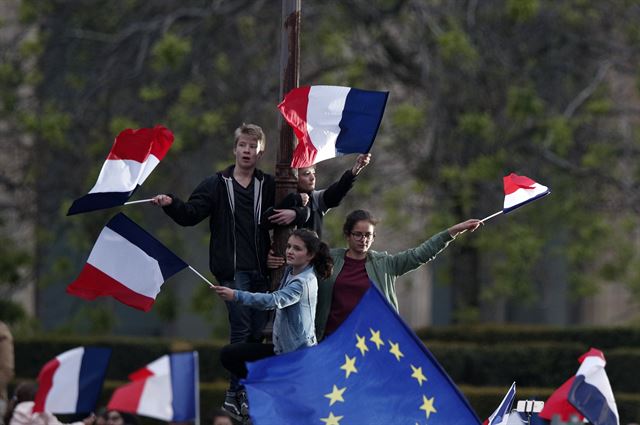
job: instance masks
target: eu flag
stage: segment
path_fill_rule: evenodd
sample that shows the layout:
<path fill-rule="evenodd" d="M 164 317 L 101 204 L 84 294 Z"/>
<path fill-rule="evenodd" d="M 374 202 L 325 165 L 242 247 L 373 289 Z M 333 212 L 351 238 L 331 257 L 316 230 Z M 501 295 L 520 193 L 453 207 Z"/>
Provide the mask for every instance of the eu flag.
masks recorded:
<path fill-rule="evenodd" d="M 244 381 L 249 397 L 250 413 L 255 425 L 309 424 L 328 425 L 374 425 L 378 424 L 439 425 L 466 425 L 481 424 L 479 419 L 466 400 L 433 356 L 372 284 L 356 308 L 338 330 L 317 346 L 269 358 L 248 364 L 248 378 Z"/>

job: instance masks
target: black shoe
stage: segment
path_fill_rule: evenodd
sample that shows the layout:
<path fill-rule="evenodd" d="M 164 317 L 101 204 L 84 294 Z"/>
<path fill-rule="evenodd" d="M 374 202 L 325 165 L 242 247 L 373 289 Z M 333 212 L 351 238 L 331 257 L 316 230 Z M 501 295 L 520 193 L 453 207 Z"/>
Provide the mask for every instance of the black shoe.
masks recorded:
<path fill-rule="evenodd" d="M 250 425 L 251 421 L 249 415 L 249 411 L 248 398 L 245 390 L 242 390 L 237 393 L 237 400 L 240 407 L 240 413 L 243 418 L 243 424 Z"/>
<path fill-rule="evenodd" d="M 224 410 L 232 416 L 235 420 L 239 421 L 243 421 L 243 416 L 241 412 L 241 408 L 240 404 L 238 400 L 238 393 L 231 391 L 227 391 L 225 397 L 222 408 Z"/>

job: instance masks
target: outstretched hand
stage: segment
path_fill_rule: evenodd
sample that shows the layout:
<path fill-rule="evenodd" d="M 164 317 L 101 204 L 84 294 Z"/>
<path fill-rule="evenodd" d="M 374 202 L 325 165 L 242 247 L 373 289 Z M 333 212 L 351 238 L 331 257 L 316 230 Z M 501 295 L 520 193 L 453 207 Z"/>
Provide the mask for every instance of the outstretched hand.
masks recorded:
<path fill-rule="evenodd" d="M 172 201 L 172 197 L 164 194 L 159 194 L 152 198 L 150 202 L 156 205 L 163 207 L 170 205 L 171 205 Z"/>
<path fill-rule="evenodd" d="M 223 286 L 217 285 L 212 288 L 215 291 L 219 297 L 225 301 L 233 301 L 235 297 L 234 290 L 230 288 Z"/>
<path fill-rule="evenodd" d="M 455 238 L 457 235 L 467 231 L 467 230 L 474 231 L 479 227 L 484 224 L 481 220 L 477 219 L 470 219 L 463 222 L 457 224 L 449 228 L 448 231 L 451 236 Z"/>

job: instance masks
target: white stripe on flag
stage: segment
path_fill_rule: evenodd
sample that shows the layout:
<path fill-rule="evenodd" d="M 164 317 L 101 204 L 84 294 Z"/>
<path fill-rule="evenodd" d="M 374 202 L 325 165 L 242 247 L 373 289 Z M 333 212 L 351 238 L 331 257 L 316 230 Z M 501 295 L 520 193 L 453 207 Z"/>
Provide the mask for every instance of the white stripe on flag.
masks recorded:
<path fill-rule="evenodd" d="M 154 374 L 154 376 L 159 376 L 170 375 L 171 372 L 170 367 L 169 356 L 165 355 L 147 365 L 146 368 Z"/>
<path fill-rule="evenodd" d="M 350 87 L 328 86 L 312 86 L 309 92 L 307 115 L 307 128 L 311 141 L 318 151 L 315 160 L 316 163 L 336 156 L 336 151 L 335 149 L 336 141 L 341 130 L 339 126 L 346 101 L 346 98 L 350 90 Z"/>
<path fill-rule="evenodd" d="M 80 372 L 84 351 L 84 347 L 79 347 L 61 354 L 55 358 L 59 361 L 59 365 L 53 376 L 52 386 L 47 396 L 44 408 L 45 412 L 54 412 L 60 414 L 70 413 L 75 413 L 76 409 L 79 391 L 79 380 Z"/>
<path fill-rule="evenodd" d="M 615 413 L 616 417 L 619 417 L 615 400 L 608 377 L 604 369 L 606 364 L 605 360 L 597 356 L 589 356 L 584 359 L 577 372 L 576 375 L 583 375 L 585 378 L 585 382 L 598 389 L 605 398 L 610 410 Z"/>
<path fill-rule="evenodd" d="M 155 299 L 164 280 L 160 267 L 156 259 L 150 256 L 137 246 L 106 226 L 100 234 L 92 250 L 87 262 L 133 291 L 151 298 Z"/>
<path fill-rule="evenodd" d="M 88 193 L 117 192 L 129 192 L 133 190 L 139 182 L 145 167 L 145 163 L 141 163 L 133 160 L 106 160 L 101 170 L 95 185 Z"/>
<path fill-rule="evenodd" d="M 138 414 L 152 417 L 167 421 L 171 421 L 173 417 L 173 412 L 172 403 L 173 399 L 172 390 L 171 373 L 167 373 L 160 376 L 154 376 L 150 377 L 145 381 L 145 385 L 139 401 L 137 412 Z M 166 371 L 170 371 L 170 365 L 169 356 L 163 356 L 156 362 L 158 370 Z"/>
<path fill-rule="evenodd" d="M 528 189 L 520 188 L 511 194 L 505 195 L 504 204 L 504 209 L 507 209 L 525 202 L 531 199 L 548 191 L 548 187 L 535 183 L 532 189 Z"/>
<path fill-rule="evenodd" d="M 159 163 L 161 161 L 153 155 L 149 155 L 149 156 L 145 162 L 139 180 L 137 184 L 142 185 L 143 183 Z"/>

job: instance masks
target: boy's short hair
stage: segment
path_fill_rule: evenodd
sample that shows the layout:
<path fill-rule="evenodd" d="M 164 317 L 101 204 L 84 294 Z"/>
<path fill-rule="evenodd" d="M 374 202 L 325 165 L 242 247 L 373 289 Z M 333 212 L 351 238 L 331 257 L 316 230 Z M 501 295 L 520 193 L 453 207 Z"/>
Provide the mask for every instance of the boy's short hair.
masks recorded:
<path fill-rule="evenodd" d="M 264 151 L 266 146 L 266 137 L 261 127 L 257 125 L 253 124 L 248 124 L 244 123 L 236 129 L 234 133 L 234 149 L 237 145 L 238 140 L 241 135 L 247 135 L 256 139 L 260 148 L 259 151 Z"/>

